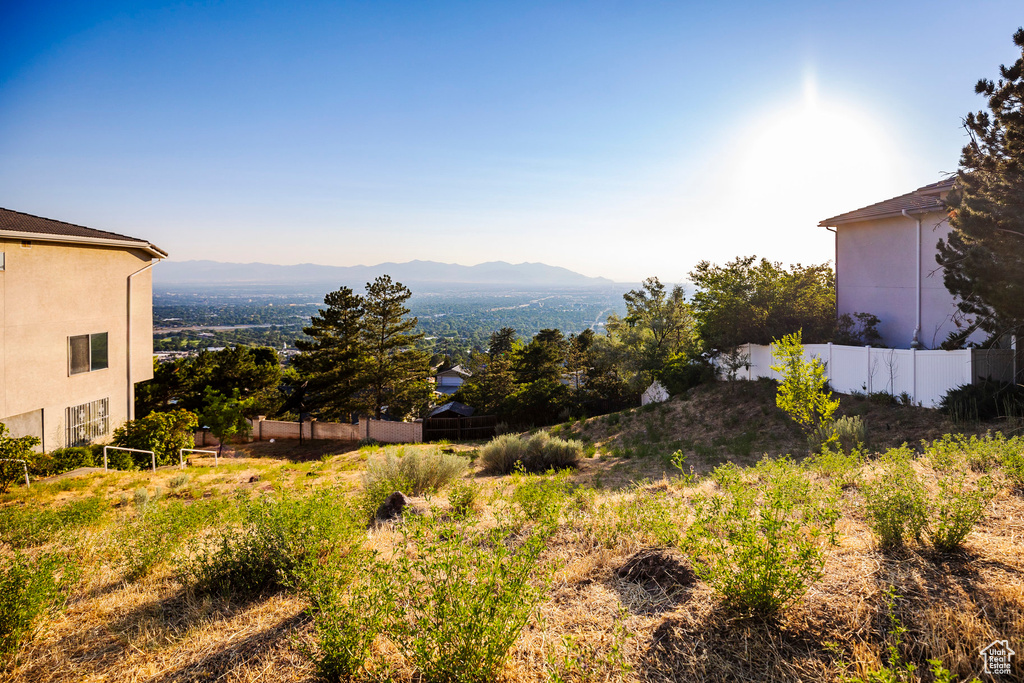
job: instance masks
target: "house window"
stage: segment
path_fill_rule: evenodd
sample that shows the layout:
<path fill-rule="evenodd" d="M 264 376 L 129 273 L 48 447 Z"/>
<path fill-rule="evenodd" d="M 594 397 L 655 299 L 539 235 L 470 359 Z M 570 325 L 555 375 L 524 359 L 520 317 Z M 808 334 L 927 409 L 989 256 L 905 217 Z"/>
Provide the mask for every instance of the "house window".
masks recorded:
<path fill-rule="evenodd" d="M 5 269 L 5 252 L 0 252 L 0 271 L 4 271 Z"/>
<path fill-rule="evenodd" d="M 71 375 L 108 368 L 108 332 L 89 335 L 80 335 L 69 337 L 69 367 Z"/>
<path fill-rule="evenodd" d="M 79 446 L 88 444 L 99 438 L 107 435 L 109 431 L 109 398 L 104 398 L 92 402 L 66 408 L 66 446 Z"/>

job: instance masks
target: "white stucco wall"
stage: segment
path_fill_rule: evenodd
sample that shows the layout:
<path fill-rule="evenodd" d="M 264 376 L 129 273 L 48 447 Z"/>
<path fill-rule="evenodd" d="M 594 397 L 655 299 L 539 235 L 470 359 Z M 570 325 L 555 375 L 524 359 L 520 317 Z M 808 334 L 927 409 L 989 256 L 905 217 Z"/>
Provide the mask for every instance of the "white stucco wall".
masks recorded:
<path fill-rule="evenodd" d="M 916 220 L 900 216 L 840 225 L 836 230 L 837 309 L 839 314 L 861 312 L 872 313 L 880 319 L 879 330 L 884 344 L 893 348 L 910 348 L 916 323 Z M 956 309 L 954 297 L 944 288 L 942 271 L 936 261 L 938 241 L 946 237 L 950 229 L 946 215 L 940 211 L 920 215 L 922 222 L 921 263 L 921 342 L 925 348 L 937 348 L 954 328 L 953 319 Z"/>

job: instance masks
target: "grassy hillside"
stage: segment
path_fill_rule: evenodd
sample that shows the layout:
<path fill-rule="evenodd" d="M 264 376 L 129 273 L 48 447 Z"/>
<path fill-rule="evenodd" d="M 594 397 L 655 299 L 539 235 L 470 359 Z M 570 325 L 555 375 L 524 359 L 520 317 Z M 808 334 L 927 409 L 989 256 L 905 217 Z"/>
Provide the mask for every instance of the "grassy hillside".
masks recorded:
<path fill-rule="evenodd" d="M 755 464 L 762 454 L 802 453 L 804 439 L 776 412 L 770 385 L 710 386 L 667 404 L 561 426 L 555 432 L 583 436 L 590 444 L 578 468 L 559 475 L 484 474 L 480 449 L 471 446 L 343 447 L 334 444 L 252 443 L 215 468 L 211 460 L 194 460 L 186 470 L 97 474 L 19 487 L 0 497 L 0 554 L 7 577 L 15 565 L 37 567 L 55 557 L 53 608 L 43 611 L 8 660 L 9 681 L 194 681 L 315 681 L 319 665 L 361 633 L 380 632 L 368 642 L 363 680 L 446 680 L 437 662 L 475 661 L 484 651 L 446 650 L 464 639 L 483 643 L 474 628 L 535 601 L 520 630 L 511 616 L 511 645 L 497 677 L 509 681 L 840 680 L 915 664 L 904 680 L 933 680 L 928 659 L 936 658 L 959 679 L 980 672 L 979 648 L 998 638 L 1024 643 L 1024 557 L 1020 544 L 1024 508 L 1021 440 L 943 441 L 920 452 L 893 451 L 861 461 L 840 457 Z M 782 570 L 801 566 L 794 547 L 824 563 L 803 576 L 807 585 L 773 613 L 750 612 L 727 581 L 747 570 L 731 569 L 744 547 L 726 533 L 780 509 Z M 412 498 L 421 515 L 368 525 L 363 473 L 415 456 L 451 465 L 456 480 Z M 842 411 L 863 413 L 875 452 L 941 434 L 949 425 L 933 411 L 880 405 L 851 397 Z M 909 472 L 920 487 L 928 528 L 893 548 L 883 548 L 871 512 Z M 975 492 L 990 492 L 961 549 L 937 550 L 944 501 L 958 495 L 956 509 L 967 509 Z M 679 477 L 664 457 L 678 448 L 688 455 L 695 476 Z M 10 600 L 0 599 L 0 627 L 11 624 Z M 489 610 L 474 611 L 476 602 L 504 597 Z M 709 500 L 737 514 L 714 516 Z M 755 546 L 769 536 L 762 527 L 748 539 Z M 20 587 L 47 592 L 22 575 Z"/>

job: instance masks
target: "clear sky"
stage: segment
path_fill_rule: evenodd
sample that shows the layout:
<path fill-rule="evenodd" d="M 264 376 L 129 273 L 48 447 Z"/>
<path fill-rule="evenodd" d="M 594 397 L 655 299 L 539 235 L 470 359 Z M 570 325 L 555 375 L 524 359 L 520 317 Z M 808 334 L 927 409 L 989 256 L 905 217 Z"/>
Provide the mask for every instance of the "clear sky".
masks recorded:
<path fill-rule="evenodd" d="M 721 263 L 744 253 L 804 264 L 832 259 L 832 235 L 816 225 L 820 219 L 915 189 L 955 170 L 964 137 L 960 118 L 983 104 L 972 85 L 1016 58 L 1011 35 L 1024 21 L 1020 0 L 1000 2 L 531 2 L 180 2 L 0 2 L 0 206 L 149 239 L 178 259 L 347 265 L 420 259 L 462 263 L 539 261 L 628 282 L 652 275 L 679 282 L 701 258 Z"/>

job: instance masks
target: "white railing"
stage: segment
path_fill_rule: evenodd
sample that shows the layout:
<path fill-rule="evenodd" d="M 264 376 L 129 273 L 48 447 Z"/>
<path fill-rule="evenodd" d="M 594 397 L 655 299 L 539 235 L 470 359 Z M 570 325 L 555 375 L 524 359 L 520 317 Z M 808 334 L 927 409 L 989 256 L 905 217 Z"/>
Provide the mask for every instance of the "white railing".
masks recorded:
<path fill-rule="evenodd" d="M 215 467 L 218 463 L 218 455 L 217 451 L 196 449 L 183 448 L 179 450 L 180 464 L 180 469 L 184 468 L 184 452 L 195 453 L 213 454 L 215 461 Z"/>
<path fill-rule="evenodd" d="M 0 459 L 0 462 L 18 462 L 22 463 L 24 468 L 25 482 L 27 489 L 30 485 L 29 480 L 29 475 L 27 465 L 27 461 L 19 459 Z"/>
<path fill-rule="evenodd" d="M 104 458 L 104 472 L 108 471 L 108 450 L 115 450 L 140 453 L 147 453 L 151 455 L 152 461 L 152 470 L 155 475 L 156 471 L 156 463 L 155 452 L 147 450 L 136 449 L 123 447 L 104 446 L 103 454 Z"/>

